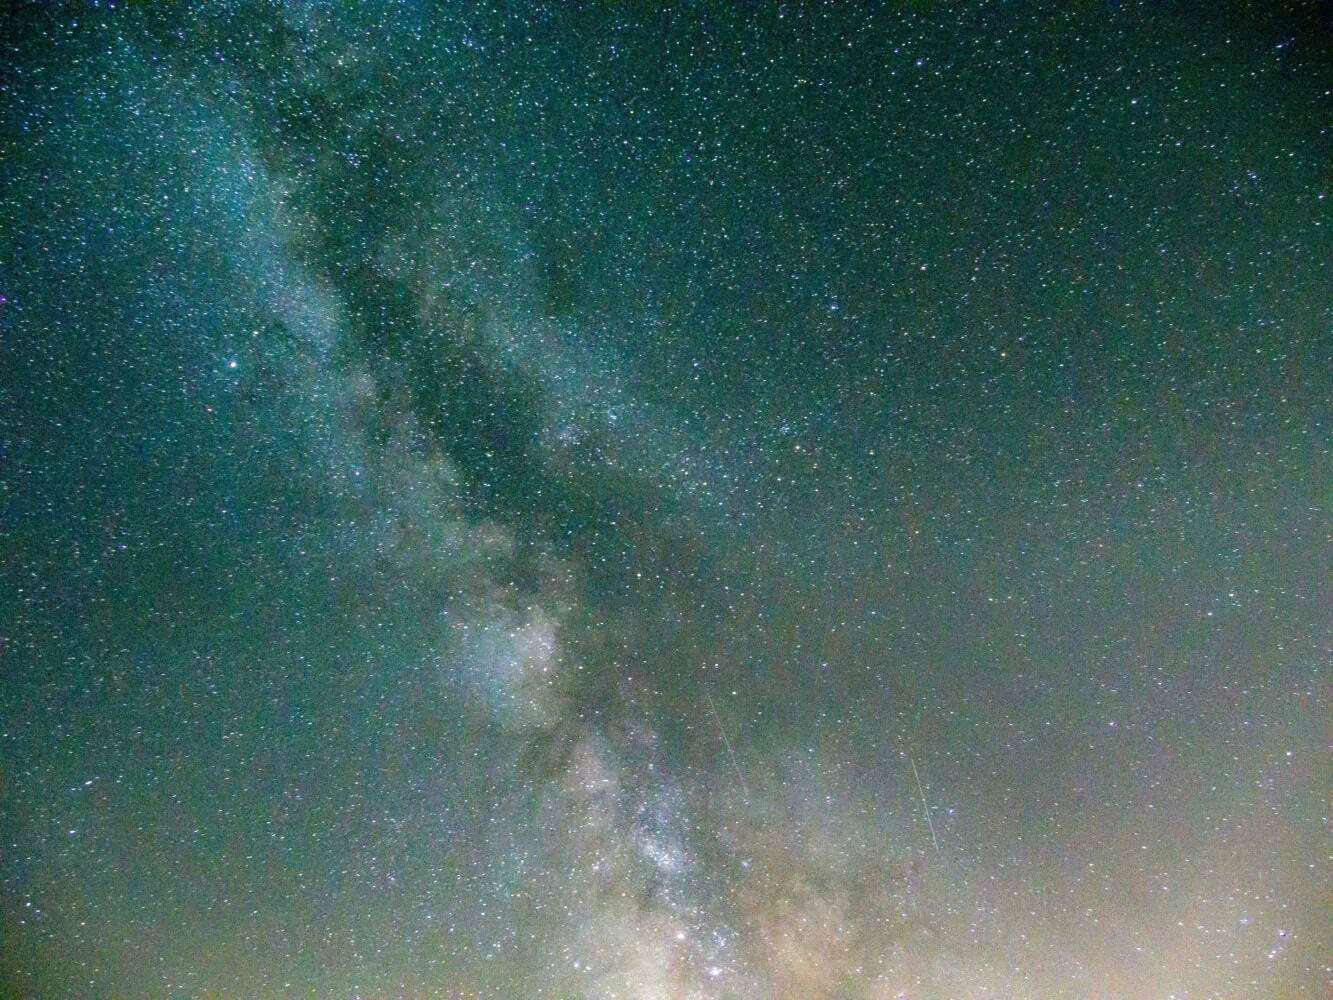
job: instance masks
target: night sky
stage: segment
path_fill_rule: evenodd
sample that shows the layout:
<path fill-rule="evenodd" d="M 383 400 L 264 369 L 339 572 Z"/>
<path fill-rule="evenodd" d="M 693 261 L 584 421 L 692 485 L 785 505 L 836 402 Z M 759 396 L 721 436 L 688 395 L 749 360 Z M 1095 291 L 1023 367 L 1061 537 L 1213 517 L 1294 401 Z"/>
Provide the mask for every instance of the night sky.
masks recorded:
<path fill-rule="evenodd" d="M 0 63 L 0 996 L 793 1000 L 1326 997 L 1333 976 L 1333 726 L 1333 17 L 1327 3 L 907 3 L 479 4 L 369 3 L 9 4 Z"/>

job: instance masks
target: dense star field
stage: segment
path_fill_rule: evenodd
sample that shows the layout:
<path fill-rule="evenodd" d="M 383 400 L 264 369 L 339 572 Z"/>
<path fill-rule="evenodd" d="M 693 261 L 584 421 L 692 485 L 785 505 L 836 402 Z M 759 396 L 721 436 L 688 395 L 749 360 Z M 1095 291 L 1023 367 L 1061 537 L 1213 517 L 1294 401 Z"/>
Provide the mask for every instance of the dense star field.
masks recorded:
<path fill-rule="evenodd" d="M 270 997 L 624 1000 L 1325 997 L 1333 979 L 1329 808 L 1333 573 L 1333 18 L 1327 4 L 973 3 L 371 3 L 11 3 L 0 31 L 0 998 Z"/>

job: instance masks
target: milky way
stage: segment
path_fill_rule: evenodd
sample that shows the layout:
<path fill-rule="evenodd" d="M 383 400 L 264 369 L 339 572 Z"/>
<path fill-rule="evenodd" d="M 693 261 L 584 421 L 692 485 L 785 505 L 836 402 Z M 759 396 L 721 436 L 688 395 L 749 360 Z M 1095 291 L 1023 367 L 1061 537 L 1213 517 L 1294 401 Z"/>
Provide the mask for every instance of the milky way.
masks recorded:
<path fill-rule="evenodd" d="M 825 7 L 367 4 L 22 5 L 7 27 L 0 160 L 0 536 L 0 994 L 7 996 L 305 996 L 693 1000 L 1321 996 L 1327 991 L 1330 593 L 1330 75 L 1318 5 L 1190 18 L 1164 5 Z"/>

